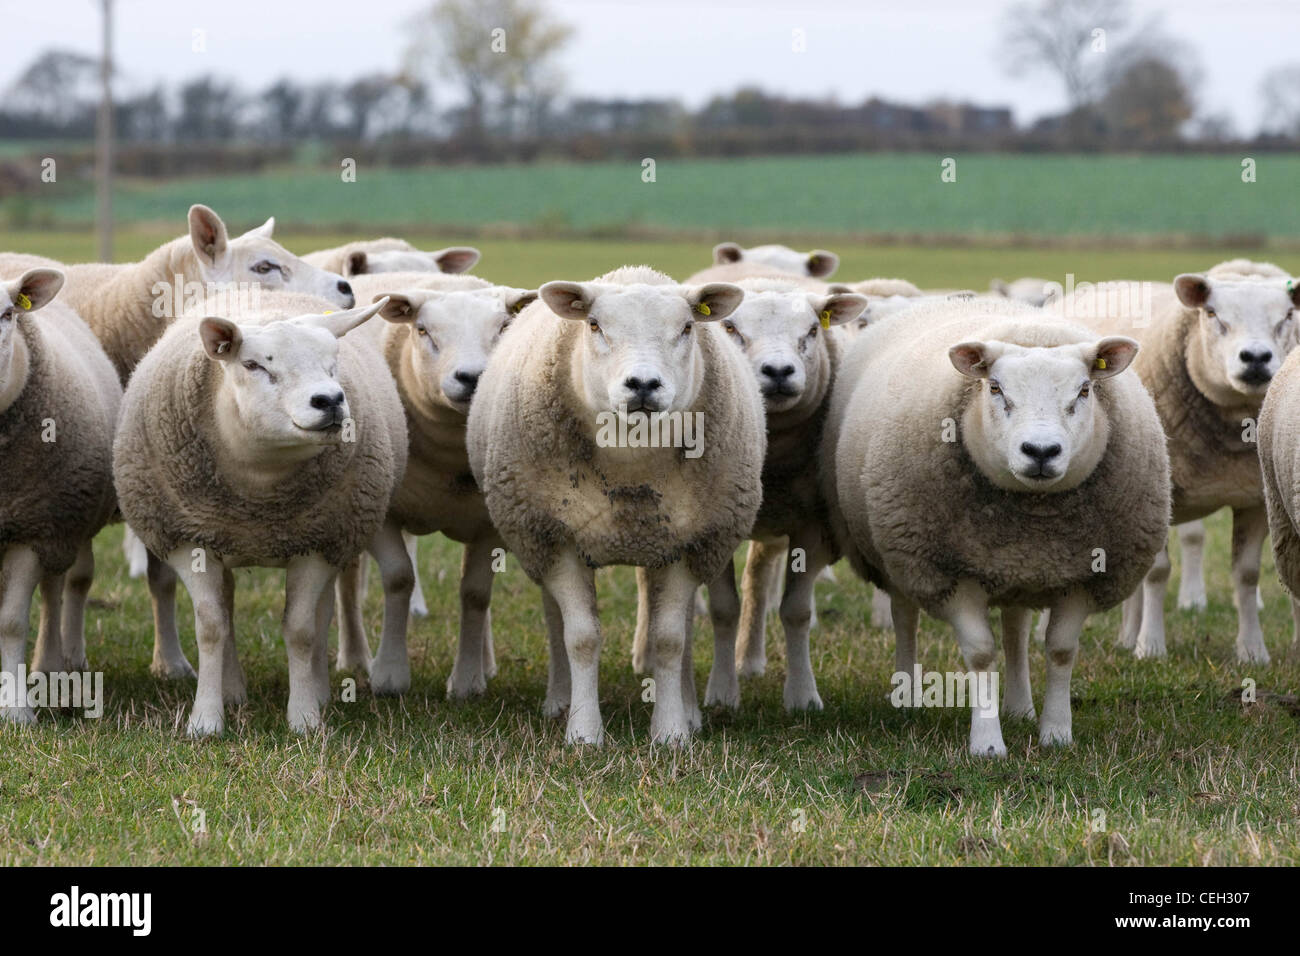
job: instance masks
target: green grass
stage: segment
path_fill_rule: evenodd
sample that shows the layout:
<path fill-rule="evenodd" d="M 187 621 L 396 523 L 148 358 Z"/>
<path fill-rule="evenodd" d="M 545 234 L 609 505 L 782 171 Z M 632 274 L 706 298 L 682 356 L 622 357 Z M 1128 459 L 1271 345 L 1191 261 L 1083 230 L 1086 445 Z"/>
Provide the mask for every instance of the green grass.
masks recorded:
<path fill-rule="evenodd" d="M 1285 214 L 1300 183 L 1300 155 L 1258 155 L 1257 182 L 1243 184 L 1240 155 L 957 155 L 957 181 L 941 183 L 939 154 L 873 153 L 843 156 L 659 160 L 654 183 L 643 183 L 640 161 L 392 169 L 359 167 L 355 182 L 342 182 L 338 164 L 270 170 L 257 176 L 208 176 L 160 182 L 125 181 L 117 191 L 114 210 L 122 223 L 177 222 L 194 200 L 205 202 L 233 220 L 259 220 L 272 211 L 286 224 L 324 228 L 345 224 L 355 230 L 512 227 L 618 235 L 635 229 L 730 233 L 868 234 L 882 236 L 965 236 L 1146 237 L 1172 234 L 1227 241 L 1242 237 L 1300 238 L 1300 219 Z M 23 217 L 52 226 L 83 225 L 94 220 L 94 200 L 84 173 L 69 169 L 34 197 L 0 203 L 0 213 L 16 226 Z"/>

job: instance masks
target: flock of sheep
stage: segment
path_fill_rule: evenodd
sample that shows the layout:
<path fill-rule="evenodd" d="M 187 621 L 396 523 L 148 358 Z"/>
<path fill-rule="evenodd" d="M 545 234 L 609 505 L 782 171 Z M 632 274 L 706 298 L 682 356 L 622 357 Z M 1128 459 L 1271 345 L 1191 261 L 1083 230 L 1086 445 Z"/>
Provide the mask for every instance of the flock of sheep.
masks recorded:
<path fill-rule="evenodd" d="M 169 678 L 194 674 L 176 635 L 175 586 L 178 575 L 194 600 L 199 663 L 190 734 L 220 733 L 225 706 L 245 699 L 233 617 L 235 567 L 285 567 L 290 726 L 303 732 L 319 725 L 329 693 L 328 628 L 338 609 L 338 667 L 367 673 L 375 694 L 408 690 L 407 621 L 421 606 L 413 537 L 439 531 L 464 545 L 458 648 L 446 691 L 454 699 L 483 692 L 495 671 L 489 604 L 497 557 L 507 549 L 540 587 L 551 655 L 544 712 L 566 717 L 568 742 L 602 742 L 595 568 L 634 565 L 640 594 L 632 664 L 654 676 L 653 739 L 679 745 L 701 724 L 690 642 L 699 586 L 706 585 L 716 648 L 703 703 L 738 707 L 739 677 L 764 671 L 764 617 L 776 602 L 788 649 L 784 701 L 790 710 L 822 707 L 809 652 L 816 580 L 841 556 L 877 589 L 876 620 L 893 622 L 897 671 L 913 673 L 920 611 L 952 624 L 969 671 L 987 676 L 998 663 L 988 610 L 999 607 L 1006 660 L 1001 714 L 1034 715 L 1027 660 L 1032 610 L 1043 609 L 1048 675 L 1039 728 L 1044 745 L 1071 742 L 1070 678 L 1085 617 L 1123 602 L 1122 642 L 1140 655 L 1162 655 L 1168 528 L 1231 507 L 1239 658 L 1268 662 L 1256 601 L 1262 542 L 1271 529 L 1283 584 L 1300 594 L 1300 358 L 1291 357 L 1300 292 L 1277 266 L 1237 260 L 1154 287 L 1148 314 L 1085 309 L 1030 279 L 982 293 L 921 290 L 899 278 L 832 285 L 835 254 L 720 244 L 712 266 L 681 283 L 644 265 L 621 268 L 588 282 L 554 281 L 530 291 L 463 275 L 480 257 L 469 247 L 423 252 L 398 239 L 363 242 L 298 258 L 272 240 L 273 221 L 235 238 L 210 208 L 192 207 L 188 233 L 133 264 L 66 265 L 31 255 L 0 253 L 0 670 L 11 677 L 24 673 L 29 612 L 38 585 L 42 607 L 32 671 L 86 669 L 83 617 L 93 572 L 92 537 L 119 516 L 143 546 L 155 621 L 154 673 Z M 366 552 L 377 560 L 385 598 L 383 632 L 373 659 L 360 612 Z M 1004 756 L 997 699 L 973 705 L 970 751 Z M 1201 603 L 1197 526 L 1190 525 L 1186 602 Z M 8 722 L 36 719 L 22 699 L 0 709 Z M 743 541 L 751 542 L 739 592 L 733 556 Z M 695 445 L 679 439 L 696 422 Z"/>

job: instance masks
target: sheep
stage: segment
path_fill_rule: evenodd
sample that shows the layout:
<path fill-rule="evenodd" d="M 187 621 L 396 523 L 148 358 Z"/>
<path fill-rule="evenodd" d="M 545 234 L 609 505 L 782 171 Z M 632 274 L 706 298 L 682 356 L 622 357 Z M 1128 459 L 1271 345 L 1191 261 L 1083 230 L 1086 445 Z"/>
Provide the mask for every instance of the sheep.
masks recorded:
<path fill-rule="evenodd" d="M 752 265 L 782 273 L 826 280 L 835 272 L 839 264 L 839 257 L 834 253 L 818 249 L 805 253 L 801 253 L 782 245 L 765 245 L 746 249 L 733 242 L 722 242 L 713 248 L 713 263 L 715 267 L 733 265 Z"/>
<path fill-rule="evenodd" d="M 738 668 L 761 674 L 764 667 L 764 625 L 768 600 L 769 568 L 780 573 L 782 553 L 788 548 L 801 557 L 789 564 L 779 608 L 787 643 L 787 670 L 783 697 L 787 710 L 822 709 L 807 643 L 813 607 L 813 582 L 837 557 L 817 479 L 816 454 L 841 345 L 830 329 L 855 321 L 867 304 L 867 297 L 850 293 L 820 294 L 803 291 L 798 284 L 779 279 L 749 279 L 739 284 L 746 294 L 739 307 L 721 322 L 729 340 L 742 350 L 760 384 L 765 404 L 767 451 L 762 470 L 762 503 L 750 538 L 766 547 L 751 550 L 745 569 L 743 602 L 737 598 L 734 570 L 729 562 L 709 585 L 710 610 L 714 628 L 715 655 L 705 694 L 705 705 L 739 706 Z M 634 665 L 639 671 L 645 659 L 647 631 L 637 628 Z M 647 604 L 646 587 L 639 588 L 639 604 Z M 744 626 L 737 645 L 737 624 Z"/>
<path fill-rule="evenodd" d="M 837 543 L 857 573 L 888 590 L 892 599 L 898 672 L 911 675 L 916 663 L 916 623 L 919 609 L 953 625 L 967 665 L 981 683 L 995 667 L 996 653 L 987 618 L 989 606 L 1001 606 L 1009 675 L 1002 712 L 1033 716 L 1026 652 L 1030 608 L 1050 607 L 1046 695 L 1039 729 L 1042 744 L 1071 743 L 1070 677 L 1085 616 L 1119 603 L 1141 579 L 1168 532 L 1169 467 L 1156 408 L 1135 375 L 1122 376 L 1139 348 L 1129 337 L 1105 337 L 1010 300 L 933 301 L 862 330 L 843 361 L 824 432 L 821 460 L 823 486 Z M 971 754 L 1005 756 L 996 700 L 974 701 L 969 742 Z"/>
<path fill-rule="evenodd" d="M 29 724 L 36 719 L 26 699 L 26 682 L 19 676 L 26 663 L 26 642 L 32 596 L 39 583 L 43 605 L 32 670 L 47 673 L 87 669 L 83 619 L 94 567 L 91 539 L 110 520 L 116 507 L 111 474 L 111 445 L 122 391 L 111 363 L 88 327 L 67 304 L 54 300 L 65 282 L 61 271 L 35 267 L 0 285 L 0 459 L 3 463 L 4 491 L 0 499 L 0 669 L 18 693 L 12 703 L 0 707 L 0 721 Z"/>
<path fill-rule="evenodd" d="M 234 569 L 248 565 L 286 568 L 286 598 L 283 628 L 289 663 L 288 723 L 300 733 L 320 726 L 320 707 L 329 697 L 326 644 L 335 574 L 354 560 L 380 528 L 406 463 L 407 435 L 400 399 L 381 357 L 344 336 L 384 307 L 384 302 L 331 313 L 328 301 L 309 296 L 269 292 L 244 321 L 189 313 L 174 323 L 135 369 L 125 393 L 114 446 L 113 475 L 122 514 L 151 552 L 164 558 L 183 581 L 193 600 L 199 653 L 198 685 L 186 729 L 191 736 L 215 735 L 224 729 L 223 700 L 238 704 L 244 697 L 243 678 L 234 649 Z"/>
<path fill-rule="evenodd" d="M 470 410 L 467 438 L 470 462 L 495 526 L 530 578 L 542 585 L 552 653 L 545 713 L 555 716 L 568 707 L 566 742 L 600 744 L 604 738 L 597 687 L 601 637 L 592 569 L 626 563 L 645 568 L 649 586 L 649 656 L 656 689 L 651 739 L 675 745 L 685 742 L 700 720 L 687 630 L 698 585 L 715 579 L 750 532 L 759 508 L 765 444 L 762 397 L 747 362 L 718 325 L 740 304 L 745 292 L 732 284 L 681 285 L 646 266 L 628 266 L 589 282 L 549 282 L 509 329 L 487 363 Z"/>
<path fill-rule="evenodd" d="M 386 275 L 359 277 L 356 288 L 359 295 L 388 299 L 381 313 L 388 322 L 361 330 L 354 337 L 383 357 L 394 379 L 406 413 L 410 442 L 406 473 L 371 551 L 385 570 L 385 617 L 383 637 L 372 668 L 357 601 L 359 568 L 351 565 L 338 581 L 340 616 L 339 667 L 367 670 L 374 693 L 404 693 L 410 686 L 410 672 L 406 646 L 407 609 L 416 575 L 412 575 L 413 561 L 404 561 L 403 535 L 439 532 L 465 545 L 461 584 L 461 622 L 458 654 L 446 687 L 449 698 L 460 699 L 482 692 L 494 672 L 489 611 L 495 557 L 504 551 L 472 475 L 465 447 L 466 418 L 477 384 L 491 350 L 514 317 L 537 297 L 537 291 L 499 286 L 468 276 L 393 274 L 395 281 L 385 283 Z"/>
<path fill-rule="evenodd" d="M 856 321 L 844 326 L 844 332 L 851 335 L 870 324 L 898 311 L 926 300 L 928 296 L 910 281 L 896 278 L 873 278 L 854 283 L 833 283 L 828 287 L 830 292 L 851 292 L 867 296 L 869 304 Z"/>
<path fill-rule="evenodd" d="M 450 247 L 430 252 L 421 251 L 405 240 L 392 237 L 354 242 L 334 248 L 309 253 L 302 258 L 316 267 L 348 277 L 366 274 L 400 272 L 429 272 L 451 274 L 468 272 L 480 260 L 480 251 L 472 247 Z"/>
<path fill-rule="evenodd" d="M 1066 315 L 1084 316 L 1087 324 L 1101 333 L 1129 332 L 1144 345 L 1135 370 L 1154 398 L 1168 437 L 1173 483 L 1173 523 L 1184 524 L 1229 506 L 1233 514 L 1232 576 L 1238 614 L 1237 659 L 1267 664 L 1269 658 L 1259 621 L 1257 591 L 1262 546 L 1268 527 L 1254 430 L 1268 384 L 1295 343 L 1294 313 L 1300 293 L 1275 265 L 1235 260 L 1220 264 L 1204 274 L 1181 274 L 1171 284 L 1150 284 L 1149 311 L 1109 283 L 1082 290 L 1058 306 Z M 1167 549 L 1162 548 L 1141 588 L 1126 603 L 1119 642 L 1140 657 L 1159 657 L 1167 653 L 1162 603 L 1170 571 Z"/>
<path fill-rule="evenodd" d="M 1026 277 L 1009 282 L 996 278 L 990 282 L 990 293 L 1038 307 L 1050 304 L 1056 297 L 1059 286 L 1042 279 Z"/>
<path fill-rule="evenodd" d="M 1291 649 L 1293 659 L 1300 651 L 1300 592 L 1300 535 L 1297 531 L 1297 523 L 1300 519 L 1300 502 L 1296 499 L 1300 481 L 1296 463 L 1300 460 L 1300 438 L 1297 434 L 1297 424 L 1300 420 L 1300 390 L 1297 386 L 1297 369 L 1300 365 L 1300 350 L 1293 350 L 1284 362 L 1270 385 L 1261 408 L 1258 426 L 1258 440 L 1262 482 L 1276 568 L 1283 584 L 1291 598 L 1296 629 Z"/>

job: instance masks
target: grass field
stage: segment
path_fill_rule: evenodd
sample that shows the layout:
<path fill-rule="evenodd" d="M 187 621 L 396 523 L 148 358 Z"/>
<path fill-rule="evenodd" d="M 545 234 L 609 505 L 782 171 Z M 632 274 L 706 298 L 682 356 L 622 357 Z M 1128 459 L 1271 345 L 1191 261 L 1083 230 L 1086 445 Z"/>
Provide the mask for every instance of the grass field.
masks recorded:
<path fill-rule="evenodd" d="M 643 182 L 640 161 L 398 169 L 359 167 L 355 182 L 342 182 L 339 166 L 271 170 L 261 175 L 122 182 L 115 200 L 115 215 L 126 224 L 180 222 L 189 203 L 200 199 L 234 221 L 259 220 L 273 210 L 283 224 L 321 228 L 342 225 L 354 230 L 469 230 L 504 225 L 561 232 L 620 235 L 632 230 L 751 234 L 770 230 L 807 235 L 1098 237 L 1128 238 L 1173 235 L 1221 241 L 1300 238 L 1300 218 L 1287 214 L 1300 181 L 1300 155 L 1259 155 L 1255 183 L 1242 182 L 1242 157 L 1233 155 L 1055 156 L 976 154 L 956 157 L 956 182 L 941 182 L 941 155 L 873 153 L 847 156 L 661 160 L 652 183 Z M 28 223 L 53 226 L 86 225 L 94 220 L 94 202 L 86 170 L 66 169 L 37 195 L 0 202 L 0 220 L 16 228 Z"/>

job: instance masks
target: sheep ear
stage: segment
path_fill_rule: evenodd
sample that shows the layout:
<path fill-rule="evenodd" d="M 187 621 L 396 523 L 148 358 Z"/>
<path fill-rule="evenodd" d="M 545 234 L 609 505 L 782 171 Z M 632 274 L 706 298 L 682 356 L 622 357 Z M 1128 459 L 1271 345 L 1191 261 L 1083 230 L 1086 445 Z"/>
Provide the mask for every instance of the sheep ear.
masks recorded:
<path fill-rule="evenodd" d="M 693 309 L 695 321 L 715 321 L 729 316 L 741 303 L 744 297 L 744 290 L 738 286 L 728 283 L 709 283 L 697 288 L 687 290 L 687 300 Z"/>
<path fill-rule="evenodd" d="M 833 274 L 839 266 L 839 257 L 834 253 L 823 250 L 815 250 L 809 254 L 807 264 L 808 276 L 818 278 L 826 278 Z"/>
<path fill-rule="evenodd" d="M 195 204 L 190 208 L 188 216 L 190 238 L 194 249 L 203 264 L 213 268 L 228 254 L 228 234 L 225 224 L 213 210 L 201 204 Z"/>
<path fill-rule="evenodd" d="M 950 348 L 949 353 L 950 360 L 956 370 L 966 376 L 979 379 L 988 377 L 993 361 L 988 344 L 977 341 L 970 341 L 961 343 Z"/>
<path fill-rule="evenodd" d="M 1174 285 L 1175 293 L 1182 304 L 1190 308 L 1199 308 L 1204 306 L 1208 300 L 1211 291 L 1209 281 L 1205 276 L 1198 274 L 1181 274 L 1175 278 Z"/>
<path fill-rule="evenodd" d="M 390 296 L 384 294 L 369 306 L 361 306 L 346 310 L 315 315 L 307 315 L 299 316 L 292 320 L 297 324 L 324 329 L 339 339 L 383 310 L 390 301 Z"/>
<path fill-rule="evenodd" d="M 363 251 L 353 251 L 347 256 L 343 266 L 344 270 L 343 273 L 344 277 L 367 274 L 368 268 L 368 260 L 367 253 Z"/>
<path fill-rule="evenodd" d="M 440 272 L 448 274 L 457 274 L 469 271 L 479 261 L 481 254 L 475 247 L 450 247 L 431 253 L 432 257 Z"/>
<path fill-rule="evenodd" d="M 63 272 L 52 269 L 38 268 L 27 271 L 19 278 L 7 284 L 6 289 L 10 300 L 21 312 L 31 312 L 39 309 L 53 300 L 64 284 L 65 278 Z"/>
<path fill-rule="evenodd" d="M 530 304 L 538 299 L 539 295 L 538 290 L 509 289 L 504 298 L 504 303 L 509 313 L 514 315 L 519 313 Z"/>
<path fill-rule="evenodd" d="M 809 296 L 813 308 L 820 320 L 823 328 L 844 324 L 860 317 L 868 307 L 869 301 L 866 296 L 854 293 L 836 293 L 825 296 Z"/>
<path fill-rule="evenodd" d="M 1293 279 L 1288 279 L 1286 287 L 1289 297 L 1295 307 L 1300 307 L 1300 284 Z"/>
<path fill-rule="evenodd" d="M 217 317 L 206 317 L 199 323 L 199 333 L 206 353 L 209 358 L 216 361 L 229 362 L 237 358 L 242 342 L 242 335 L 237 325 L 228 319 Z"/>
<path fill-rule="evenodd" d="M 832 283 L 827 286 L 826 290 L 828 294 L 840 294 L 853 293 L 855 290 L 849 285 L 845 283 Z"/>
<path fill-rule="evenodd" d="M 714 264 L 719 265 L 739 262 L 743 257 L 743 248 L 733 242 L 723 242 L 713 247 L 713 258 Z"/>
<path fill-rule="evenodd" d="M 581 283 L 562 281 L 551 281 L 540 287 L 539 296 L 555 314 L 562 318 L 586 320 L 594 297 L 594 291 Z"/>
<path fill-rule="evenodd" d="M 273 235 L 276 222 L 273 216 L 266 220 L 262 225 L 248 231 L 238 238 L 256 238 L 271 239 Z"/>
<path fill-rule="evenodd" d="M 1109 336 L 1101 339 L 1093 346 L 1088 349 L 1091 355 L 1085 354 L 1085 361 L 1089 363 L 1091 380 L 1100 380 L 1119 374 L 1129 367 L 1139 350 L 1139 343 L 1131 338 L 1119 336 Z"/>
<path fill-rule="evenodd" d="M 377 295 L 373 301 L 377 303 L 381 301 L 385 302 L 379 313 L 385 320 L 396 323 L 404 323 L 413 322 L 418 315 L 423 305 L 434 294 L 431 292 L 413 290 L 400 293 L 396 292 Z"/>

